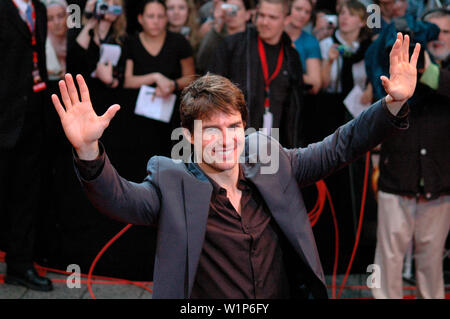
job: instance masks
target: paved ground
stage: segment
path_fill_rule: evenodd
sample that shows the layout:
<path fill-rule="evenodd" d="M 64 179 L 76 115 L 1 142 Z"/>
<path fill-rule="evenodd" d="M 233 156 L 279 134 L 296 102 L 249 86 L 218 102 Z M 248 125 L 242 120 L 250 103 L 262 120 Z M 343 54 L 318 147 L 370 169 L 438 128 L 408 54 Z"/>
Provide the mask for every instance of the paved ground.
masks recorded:
<path fill-rule="evenodd" d="M 31 290 L 24 287 L 5 284 L 3 279 L 6 268 L 5 264 L 0 262 L 0 299 L 92 299 L 89 291 L 86 278 L 82 278 L 80 288 L 68 288 L 67 283 L 68 276 L 66 275 L 49 272 L 45 275 L 53 281 L 54 290 L 50 292 L 40 292 Z M 149 291 L 139 286 L 131 284 L 112 282 L 108 280 L 92 280 L 92 290 L 96 298 L 101 299 L 151 299 L 153 295 Z M 342 292 L 341 298 L 371 298 L 371 294 L 366 286 L 367 274 L 356 275 L 349 276 L 346 283 L 346 287 Z M 404 295 L 408 298 L 414 297 L 416 292 L 414 283 L 408 282 L 404 282 Z M 450 273 L 446 273 L 446 293 L 447 299 L 450 299 Z M 336 279 L 338 285 L 342 282 L 344 275 L 339 275 Z M 327 275 L 327 283 L 331 286 L 332 277 Z M 332 290 L 329 288 L 329 296 L 332 297 Z M 146 285 L 150 290 L 152 285 Z M 336 289 L 336 296 L 340 290 Z"/>
<path fill-rule="evenodd" d="M 3 282 L 6 266 L 4 263 L 0 263 L 0 299 L 90 299 L 92 298 L 88 289 L 87 280 L 84 278 L 81 279 L 81 288 L 69 288 L 67 285 L 68 276 L 66 275 L 49 272 L 45 275 L 53 281 L 54 290 L 50 292 L 41 292 L 28 289 L 24 287 L 6 284 Z M 115 283 L 108 280 L 93 280 L 91 284 L 92 290 L 96 298 L 101 299 L 148 299 L 152 297 L 151 293 L 143 288 L 130 284 Z M 151 285 L 147 286 L 151 289 Z"/>

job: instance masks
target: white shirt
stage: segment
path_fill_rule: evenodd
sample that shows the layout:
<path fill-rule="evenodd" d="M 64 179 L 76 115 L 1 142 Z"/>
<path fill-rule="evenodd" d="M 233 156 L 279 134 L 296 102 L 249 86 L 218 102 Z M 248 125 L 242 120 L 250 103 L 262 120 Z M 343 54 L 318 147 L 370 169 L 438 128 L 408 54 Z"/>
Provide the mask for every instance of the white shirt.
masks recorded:
<path fill-rule="evenodd" d="M 24 0 L 13 0 L 13 1 L 19 9 L 20 13 L 20 15 L 25 22 L 27 22 L 26 17 L 26 12 L 29 5 L 31 5 L 31 0 L 26 1 Z"/>
<path fill-rule="evenodd" d="M 340 54 L 337 60 L 333 61 L 330 71 L 330 82 L 328 86 L 325 90 L 330 93 L 338 93 L 342 91 L 340 78 L 338 81 L 338 76 L 340 75 L 343 63 L 343 60 Z M 354 84 L 360 86 L 364 90 L 367 76 L 365 69 L 365 64 L 364 59 L 359 62 L 352 65 L 352 72 L 353 76 Z M 323 60 L 324 59 L 328 59 L 328 53 L 330 49 L 333 44 L 333 39 L 329 37 L 324 39 L 319 43 Z M 357 41 L 353 41 L 351 49 L 349 46 L 348 48 L 355 52 L 358 50 L 360 43 Z M 342 38 L 338 29 L 336 32 L 336 38 L 342 43 L 346 43 Z"/>
<path fill-rule="evenodd" d="M 28 6 L 29 5 L 31 4 L 31 0 L 26 1 L 24 0 L 13 0 L 21 12 L 25 14 L 26 11 Z"/>

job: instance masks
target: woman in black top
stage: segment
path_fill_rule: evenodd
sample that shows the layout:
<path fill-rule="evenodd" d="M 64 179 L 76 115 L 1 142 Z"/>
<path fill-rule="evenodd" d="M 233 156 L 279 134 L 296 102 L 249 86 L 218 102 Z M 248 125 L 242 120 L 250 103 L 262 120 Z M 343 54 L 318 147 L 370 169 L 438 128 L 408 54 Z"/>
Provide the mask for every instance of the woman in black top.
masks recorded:
<path fill-rule="evenodd" d="M 155 87 L 155 96 L 166 97 L 173 93 L 177 95 L 194 79 L 195 70 L 192 49 L 189 43 L 184 36 L 167 30 L 167 17 L 165 3 L 161 0 L 145 0 L 138 14 L 138 21 L 142 28 L 142 31 L 129 38 L 126 45 L 126 63 L 124 87 L 131 89 L 135 104 L 138 93 L 140 86 L 147 85 Z M 137 146 L 141 151 L 143 157 L 147 159 L 151 156 L 156 154 L 169 156 L 172 143 L 170 134 L 173 128 L 180 126 L 178 97 L 170 124 L 134 115 L 134 128 L 139 142 Z"/>
<path fill-rule="evenodd" d="M 166 30 L 167 22 L 166 6 L 164 2 L 160 0 L 146 0 L 138 16 L 138 20 L 143 30 L 130 39 L 127 44 L 127 50 L 125 80 L 125 88 L 139 88 L 143 85 L 152 85 L 156 87 L 156 94 L 159 96 L 167 96 L 174 92 L 182 89 L 192 81 L 195 72 L 191 46 L 187 40 L 180 34 Z"/>

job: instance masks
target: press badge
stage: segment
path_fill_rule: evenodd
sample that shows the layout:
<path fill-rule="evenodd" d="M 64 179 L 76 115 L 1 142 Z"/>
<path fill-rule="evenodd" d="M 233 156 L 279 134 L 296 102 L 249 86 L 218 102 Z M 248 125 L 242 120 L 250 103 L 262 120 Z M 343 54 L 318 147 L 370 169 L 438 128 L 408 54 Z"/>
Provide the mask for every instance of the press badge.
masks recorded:
<path fill-rule="evenodd" d="M 35 92 L 39 92 L 46 89 L 46 84 L 42 79 L 41 77 L 38 69 L 34 69 L 32 73 L 33 81 L 33 91 Z"/>
<path fill-rule="evenodd" d="M 263 133 L 269 136 L 271 135 L 271 130 L 273 123 L 273 114 L 267 109 L 263 117 Z"/>

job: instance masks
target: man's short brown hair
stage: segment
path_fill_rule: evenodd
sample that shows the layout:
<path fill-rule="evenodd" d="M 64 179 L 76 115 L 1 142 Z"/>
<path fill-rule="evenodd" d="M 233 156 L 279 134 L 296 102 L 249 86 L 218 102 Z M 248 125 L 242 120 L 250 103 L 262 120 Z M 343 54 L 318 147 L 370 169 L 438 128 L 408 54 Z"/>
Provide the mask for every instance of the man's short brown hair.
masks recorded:
<path fill-rule="evenodd" d="M 185 88 L 182 93 L 180 108 L 181 125 L 192 133 L 194 126 L 194 121 L 209 118 L 213 113 L 220 112 L 227 114 L 231 114 L 238 111 L 242 116 L 242 120 L 245 126 L 248 113 L 243 93 L 238 87 L 225 77 L 209 73 L 194 81 Z"/>
<path fill-rule="evenodd" d="M 284 12 L 286 16 L 290 14 L 292 4 L 292 0 L 259 0 L 258 6 L 258 8 L 261 3 L 261 2 L 265 2 L 273 4 L 278 4 L 283 6 Z"/>

